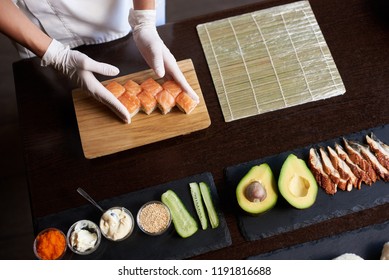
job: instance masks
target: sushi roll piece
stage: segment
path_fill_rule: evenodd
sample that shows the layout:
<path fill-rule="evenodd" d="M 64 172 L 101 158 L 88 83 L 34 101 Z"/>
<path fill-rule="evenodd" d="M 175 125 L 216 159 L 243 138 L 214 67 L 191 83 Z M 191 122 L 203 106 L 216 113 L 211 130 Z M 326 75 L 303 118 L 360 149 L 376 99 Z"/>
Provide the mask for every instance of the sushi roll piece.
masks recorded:
<path fill-rule="evenodd" d="M 147 91 L 143 91 L 136 97 L 139 99 L 141 107 L 141 110 L 145 112 L 148 115 L 152 113 L 155 109 L 157 106 L 157 102 L 155 98 Z"/>
<path fill-rule="evenodd" d="M 197 105 L 197 104 L 187 93 L 183 91 L 177 97 L 175 101 L 176 101 L 176 104 L 179 109 L 187 114 L 190 114 L 194 109 Z"/>
<path fill-rule="evenodd" d="M 132 117 L 138 113 L 140 109 L 141 105 L 140 100 L 136 97 L 138 96 L 131 95 L 126 92 L 125 93 L 121 95 L 118 99 L 127 109 L 129 112 L 131 117 Z"/>
<path fill-rule="evenodd" d="M 131 95 L 135 95 L 135 96 L 139 94 L 142 90 L 141 86 L 137 83 L 130 79 L 131 80 L 127 80 L 125 84 L 123 86 L 128 94 Z"/>
<path fill-rule="evenodd" d="M 155 97 L 159 92 L 163 90 L 162 86 L 157 82 L 154 79 L 150 78 L 141 83 L 141 86 L 142 90 L 149 92 L 151 95 Z"/>
<path fill-rule="evenodd" d="M 161 114 L 166 114 L 170 112 L 171 110 L 175 105 L 175 100 L 173 96 L 167 91 L 166 90 L 162 90 L 161 92 L 156 95 L 157 105 L 160 110 L 163 113 Z"/>
<path fill-rule="evenodd" d="M 174 81 L 172 80 L 168 80 L 162 84 L 163 89 L 170 93 L 173 97 L 174 99 L 183 91 L 181 87 Z"/>
<path fill-rule="evenodd" d="M 115 81 L 110 81 L 105 87 L 117 98 L 121 96 L 126 90 L 122 85 Z"/>

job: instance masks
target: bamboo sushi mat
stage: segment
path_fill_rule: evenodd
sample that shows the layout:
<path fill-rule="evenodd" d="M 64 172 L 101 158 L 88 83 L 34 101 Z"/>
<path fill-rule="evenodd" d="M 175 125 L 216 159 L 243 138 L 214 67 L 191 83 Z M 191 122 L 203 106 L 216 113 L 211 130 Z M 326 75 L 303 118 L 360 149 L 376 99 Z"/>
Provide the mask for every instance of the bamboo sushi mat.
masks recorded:
<path fill-rule="evenodd" d="M 301 1 L 198 25 L 197 30 L 210 70 L 225 120 L 227 122 L 305 103 L 337 96 L 345 93 L 345 88 L 328 47 L 308 1 Z"/>

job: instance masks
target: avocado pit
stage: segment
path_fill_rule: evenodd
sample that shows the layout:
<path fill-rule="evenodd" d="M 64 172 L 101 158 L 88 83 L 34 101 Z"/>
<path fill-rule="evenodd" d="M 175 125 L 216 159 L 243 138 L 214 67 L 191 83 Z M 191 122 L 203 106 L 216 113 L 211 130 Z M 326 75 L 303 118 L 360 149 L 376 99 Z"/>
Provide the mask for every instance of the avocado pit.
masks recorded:
<path fill-rule="evenodd" d="M 267 193 L 265 187 L 258 181 L 252 181 L 246 188 L 244 194 L 248 201 L 249 200 L 251 202 L 261 202 L 266 199 L 267 195 Z"/>

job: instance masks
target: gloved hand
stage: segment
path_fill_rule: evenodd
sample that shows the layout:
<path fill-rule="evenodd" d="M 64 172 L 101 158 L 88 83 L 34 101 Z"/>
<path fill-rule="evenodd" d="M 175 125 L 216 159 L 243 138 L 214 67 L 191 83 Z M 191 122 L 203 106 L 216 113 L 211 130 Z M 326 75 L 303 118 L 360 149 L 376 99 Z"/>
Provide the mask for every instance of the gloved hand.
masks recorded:
<path fill-rule="evenodd" d="M 160 78 L 164 77 L 165 75 L 170 76 L 188 93 L 191 98 L 197 102 L 199 102 L 199 98 L 187 81 L 181 70 L 180 70 L 174 57 L 161 39 L 156 29 L 156 10 L 137 10 L 131 9 L 130 12 L 129 22 L 132 28 L 134 40 L 139 50 L 147 63 L 155 72 Z"/>
<path fill-rule="evenodd" d="M 131 118 L 129 113 L 125 106 L 98 81 L 93 74 L 94 73 L 110 76 L 114 76 L 119 73 L 119 69 L 109 64 L 97 62 L 86 55 L 78 51 L 70 50 L 70 48 L 53 39 L 46 52 L 42 58 L 41 65 L 44 66 L 52 65 L 56 70 L 60 71 L 71 79 L 75 79 L 79 86 L 83 87 L 87 92 L 97 100 L 107 106 L 123 120 L 127 123 L 131 123 Z"/>

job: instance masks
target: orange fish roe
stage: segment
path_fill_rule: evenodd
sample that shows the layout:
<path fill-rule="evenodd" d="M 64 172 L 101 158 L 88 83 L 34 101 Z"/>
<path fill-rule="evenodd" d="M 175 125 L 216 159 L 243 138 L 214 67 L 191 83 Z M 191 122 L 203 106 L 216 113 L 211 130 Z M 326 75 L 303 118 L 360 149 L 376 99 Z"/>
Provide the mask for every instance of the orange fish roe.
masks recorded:
<path fill-rule="evenodd" d="M 40 259 L 47 260 L 54 260 L 60 258 L 64 252 L 66 248 L 66 241 L 65 237 L 63 233 L 56 229 L 50 229 L 38 235 L 36 239 L 36 252 Z"/>

